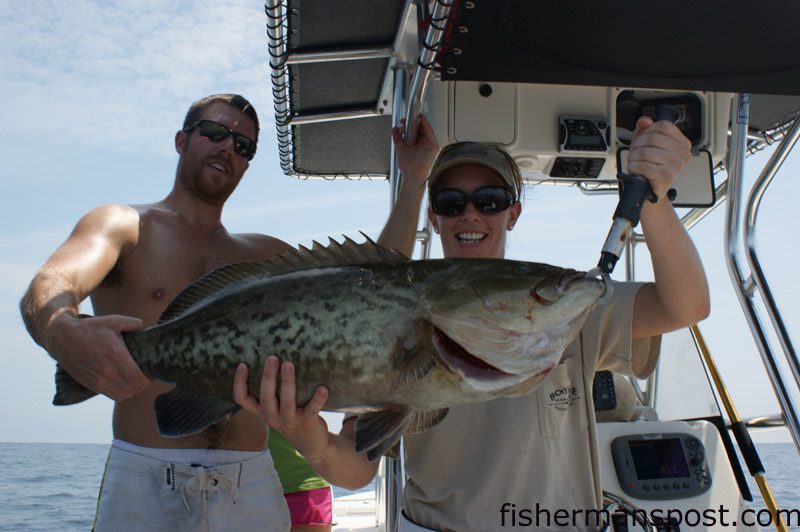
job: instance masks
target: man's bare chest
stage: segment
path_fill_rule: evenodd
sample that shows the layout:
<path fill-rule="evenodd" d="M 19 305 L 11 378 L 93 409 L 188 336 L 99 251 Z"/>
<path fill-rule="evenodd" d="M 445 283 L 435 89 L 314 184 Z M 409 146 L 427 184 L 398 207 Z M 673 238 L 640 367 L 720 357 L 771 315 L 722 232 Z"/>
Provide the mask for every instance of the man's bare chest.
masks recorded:
<path fill-rule="evenodd" d="M 212 247 L 177 244 L 167 248 L 162 246 L 138 249 L 115 267 L 116 273 L 94 293 L 92 299 L 97 313 L 118 313 L 137 316 L 143 319 L 147 326 L 155 323 L 172 300 L 185 288 L 205 275 L 224 265 L 245 260 L 237 250 L 226 246 Z"/>

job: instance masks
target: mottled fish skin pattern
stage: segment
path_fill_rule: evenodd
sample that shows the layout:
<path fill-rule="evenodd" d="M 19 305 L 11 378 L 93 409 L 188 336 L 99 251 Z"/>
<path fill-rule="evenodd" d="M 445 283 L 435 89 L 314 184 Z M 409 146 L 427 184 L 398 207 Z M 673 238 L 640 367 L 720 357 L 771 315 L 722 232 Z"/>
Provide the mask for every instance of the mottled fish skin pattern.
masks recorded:
<path fill-rule="evenodd" d="M 251 368 L 249 384 L 251 394 L 258 396 L 261 371 L 266 357 L 272 355 L 295 364 L 298 404 L 306 403 L 318 385 L 325 385 L 330 392 L 326 410 L 371 410 L 398 403 L 391 398 L 391 389 L 398 380 L 405 355 L 417 349 L 432 350 L 429 336 L 421 339 L 421 324 L 414 314 L 427 283 L 423 279 L 428 268 L 404 267 L 377 265 L 309 270 L 266 278 L 247 287 L 210 299 L 203 308 L 187 316 L 127 337 L 126 342 L 134 357 L 147 374 L 199 394 L 230 398 L 235 367 L 243 361 Z"/>
<path fill-rule="evenodd" d="M 320 384 L 331 391 L 325 410 L 363 412 L 403 406 L 422 412 L 459 402 L 491 399 L 503 390 L 477 391 L 464 386 L 463 380 L 436 357 L 426 307 L 437 303 L 425 299 L 425 294 L 447 294 L 451 289 L 448 279 L 470 277 L 469 269 L 520 269 L 519 263 L 509 261 L 432 260 L 393 264 L 371 264 L 302 270 L 244 282 L 211 297 L 188 315 L 140 332 L 126 335 L 126 344 L 145 373 L 197 394 L 230 399 L 235 369 L 241 361 L 250 367 L 249 391 L 257 397 L 263 363 L 270 354 L 296 364 L 297 404 L 304 404 Z M 436 358 L 435 366 L 423 378 L 400 386 L 402 372 L 417 359 L 427 356 Z M 562 269 L 545 265 L 531 265 L 530 286 Z M 586 312 L 603 290 L 599 289 L 585 307 Z"/>
<path fill-rule="evenodd" d="M 264 361 L 272 355 L 294 363 L 298 404 L 305 404 L 321 384 L 330 390 L 325 410 L 361 413 L 356 423 L 356 449 L 373 461 L 389 450 L 404 433 L 425 430 L 444 419 L 449 405 L 530 393 L 558 363 L 566 345 L 576 338 L 591 309 L 608 288 L 605 282 L 576 271 L 543 264 L 492 259 L 451 259 L 412 261 L 371 241 L 359 245 L 349 239 L 290 252 L 261 263 L 241 263 L 220 268 L 187 287 L 166 310 L 158 325 L 142 331 L 122 333 L 127 347 L 145 375 L 176 385 L 171 391 L 156 398 L 154 406 L 159 433 L 170 438 L 198 433 L 238 411 L 232 392 L 235 370 L 242 361 L 249 366 L 249 391 L 258 397 Z M 75 404 L 95 395 L 57 367 L 55 405 Z"/>
<path fill-rule="evenodd" d="M 246 289 L 239 289 L 210 298 L 205 306 L 189 315 L 127 337 L 126 342 L 134 357 L 146 373 L 199 394 L 230 398 L 234 372 L 240 361 L 250 366 L 250 392 L 257 396 L 264 361 L 270 354 L 295 363 L 299 404 L 305 402 L 316 387 L 310 380 L 326 384 L 332 391 L 330 408 L 353 402 L 348 397 L 351 390 L 357 397 L 366 395 L 359 387 L 375 384 L 375 375 L 387 369 L 386 353 L 394 350 L 394 340 L 388 343 L 386 338 L 410 335 L 409 322 L 403 316 L 411 316 L 424 285 L 406 282 L 399 287 L 373 276 L 367 268 L 343 267 L 332 269 L 310 270 L 266 278 L 261 282 L 249 283 Z M 399 319 L 375 320 L 379 315 L 395 316 Z M 350 386 L 338 386 L 343 375 Z M 397 279 L 405 274 L 394 272 Z"/>

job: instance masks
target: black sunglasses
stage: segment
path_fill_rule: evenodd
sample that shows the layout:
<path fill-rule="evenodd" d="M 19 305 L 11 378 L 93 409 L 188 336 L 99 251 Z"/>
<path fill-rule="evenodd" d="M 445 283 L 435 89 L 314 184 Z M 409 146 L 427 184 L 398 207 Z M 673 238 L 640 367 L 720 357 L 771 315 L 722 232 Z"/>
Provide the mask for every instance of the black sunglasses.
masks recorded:
<path fill-rule="evenodd" d="M 220 142 L 232 136 L 234 141 L 234 151 L 248 160 L 252 159 L 256 151 L 256 142 L 246 136 L 236 132 L 217 122 L 210 120 L 203 119 L 198 121 L 183 131 L 188 132 L 196 128 L 202 136 L 216 143 Z"/>
<path fill-rule="evenodd" d="M 500 186 L 484 186 L 469 194 L 459 189 L 445 189 L 436 191 L 431 198 L 431 208 L 435 214 L 448 217 L 460 215 L 465 211 L 467 205 L 470 201 L 481 214 L 493 214 L 501 212 L 509 208 L 514 202 L 514 196 L 507 188 Z"/>

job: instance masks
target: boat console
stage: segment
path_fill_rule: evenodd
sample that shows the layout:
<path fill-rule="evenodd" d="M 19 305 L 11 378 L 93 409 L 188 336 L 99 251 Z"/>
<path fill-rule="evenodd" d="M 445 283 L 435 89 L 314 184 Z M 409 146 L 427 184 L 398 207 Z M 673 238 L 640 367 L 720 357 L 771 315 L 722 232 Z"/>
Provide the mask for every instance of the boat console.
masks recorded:
<path fill-rule="evenodd" d="M 708 530 L 730 530 L 731 523 L 741 521 L 741 513 L 749 509 L 741 494 L 723 443 L 715 425 L 707 421 L 639 421 L 635 422 L 604 422 L 597 425 L 599 456 L 603 489 L 611 496 L 611 500 L 625 499 L 632 507 L 644 511 L 648 517 L 659 519 L 669 518 L 683 530 L 693 529 L 701 523 Z"/>
<path fill-rule="evenodd" d="M 281 164 L 285 174 L 299 178 L 389 179 L 394 192 L 401 180 L 390 141 L 390 128 L 407 119 L 407 136 L 414 138 L 419 113 L 427 115 L 441 144 L 479 140 L 501 144 L 517 161 L 526 184 L 570 185 L 586 195 L 618 194 L 617 172 L 626 166 L 627 148 L 638 117 L 654 115 L 656 106 L 667 103 L 675 110 L 674 122 L 692 142 L 694 159 L 674 183 L 668 199 L 689 211 L 680 221 L 689 229 L 725 200 L 729 271 L 789 430 L 800 449 L 800 415 L 791 394 L 800 390 L 800 366 L 758 262 L 752 235 L 761 195 L 800 135 L 799 40 L 795 38 L 800 4 L 788 2 L 751 3 L 733 0 L 724 4 L 681 1 L 666 3 L 521 0 L 266 0 L 269 54 Z M 726 426 L 730 420 L 740 448 L 752 455 L 745 431 L 720 404 L 722 384 L 711 385 L 696 333 L 667 355 L 669 341 L 662 345 L 662 364 L 646 387 L 646 400 L 625 406 L 623 394 L 634 393 L 614 386 L 617 376 L 604 376 L 596 386 L 598 457 L 608 508 L 659 513 L 667 519 L 639 522 L 643 529 L 657 525 L 666 530 L 717 529 L 745 526 L 741 518 L 749 495 Z M 393 531 L 402 487 L 402 465 L 390 459 L 382 470 L 378 488 L 377 529 Z M 743 217 L 742 162 L 746 155 L 781 142 L 756 183 Z M 765 320 L 755 314 L 753 298 L 759 292 L 795 380 L 786 379 L 766 338 Z M 633 280 L 633 253 L 644 237 L 634 234 L 626 256 L 628 278 Z M 428 257 L 431 230 L 418 230 L 423 259 Z M 739 240 L 744 225 L 750 277 L 746 276 Z M 686 386 L 689 373 L 704 381 Z M 663 361 L 677 361 L 675 374 Z"/>

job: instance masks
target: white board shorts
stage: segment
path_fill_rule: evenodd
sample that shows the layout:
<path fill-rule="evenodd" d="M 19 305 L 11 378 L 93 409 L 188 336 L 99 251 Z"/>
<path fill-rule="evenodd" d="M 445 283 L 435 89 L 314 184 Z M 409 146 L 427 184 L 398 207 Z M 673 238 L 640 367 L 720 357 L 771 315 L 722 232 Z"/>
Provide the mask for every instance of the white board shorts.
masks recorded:
<path fill-rule="evenodd" d="M 289 531 L 290 517 L 281 486 L 269 452 L 253 452 L 195 449 L 159 449 L 139 447 L 119 440 L 114 440 L 108 457 L 99 495 L 93 531 L 238 531 Z"/>

